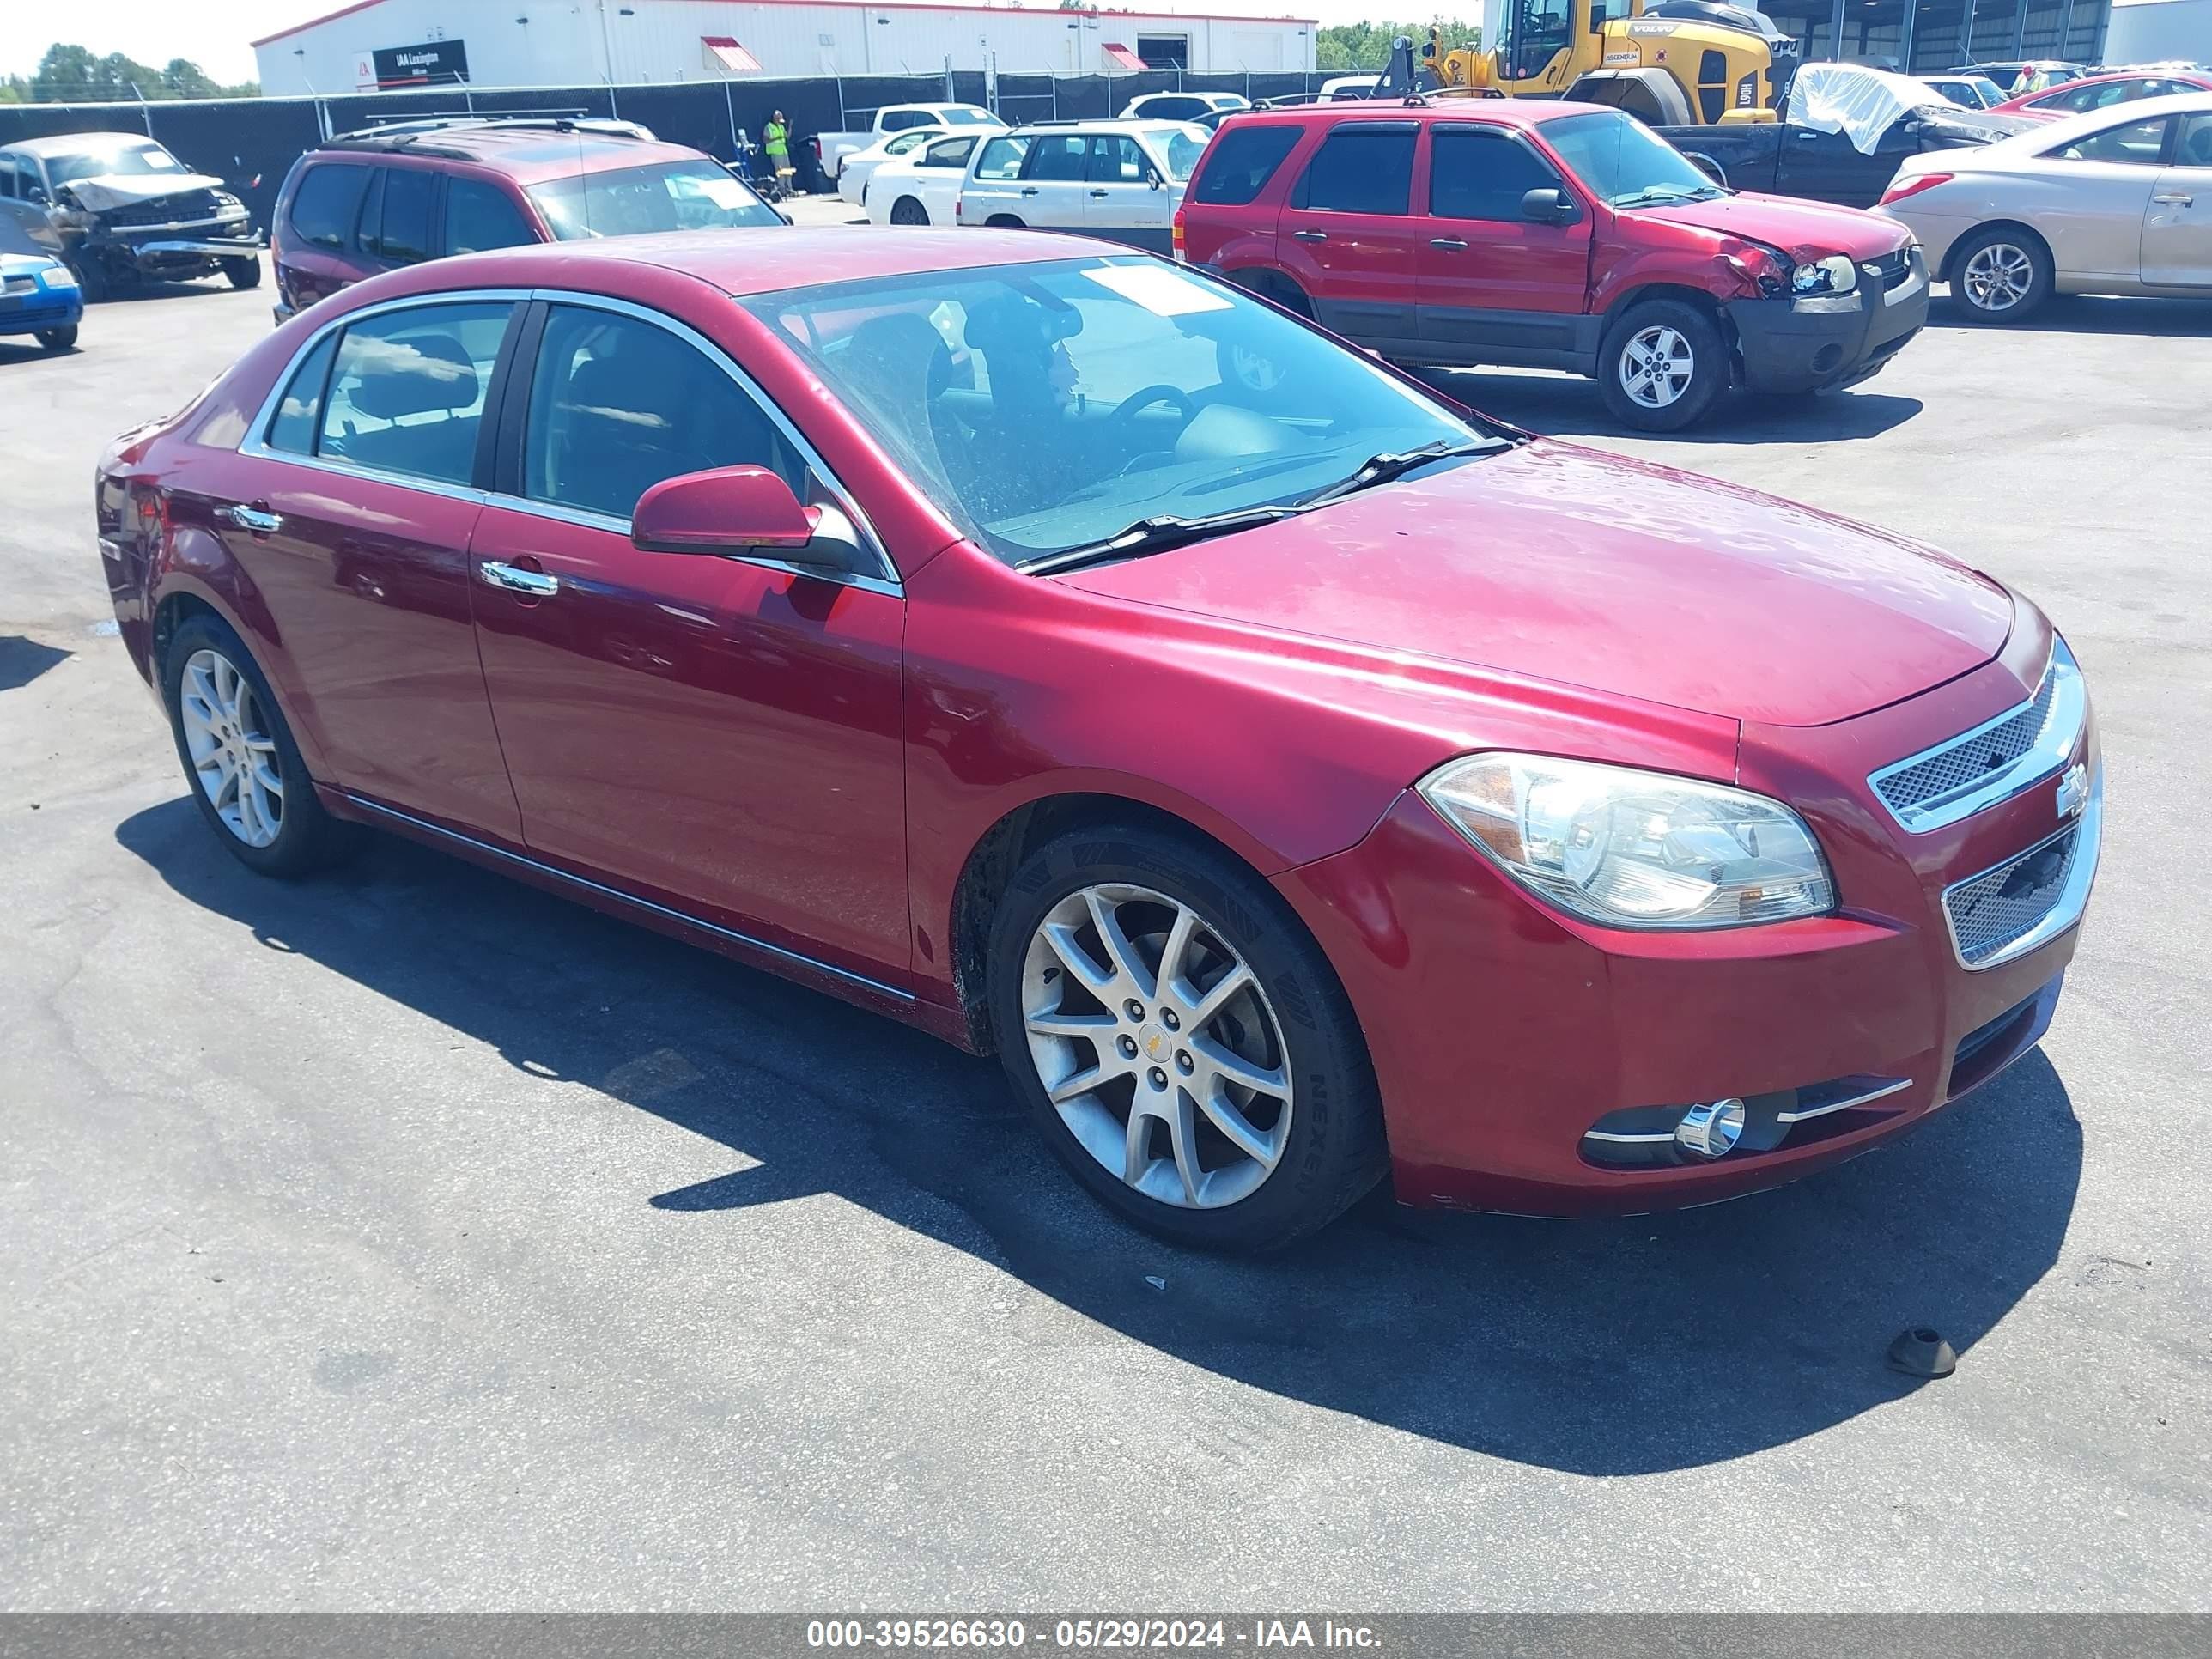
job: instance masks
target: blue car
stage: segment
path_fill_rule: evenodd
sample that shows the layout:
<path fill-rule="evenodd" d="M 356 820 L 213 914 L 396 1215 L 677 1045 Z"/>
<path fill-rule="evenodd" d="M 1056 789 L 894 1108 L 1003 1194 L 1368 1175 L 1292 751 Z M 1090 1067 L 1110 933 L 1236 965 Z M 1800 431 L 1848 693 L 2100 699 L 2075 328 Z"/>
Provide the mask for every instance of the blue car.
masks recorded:
<path fill-rule="evenodd" d="M 75 344 L 85 305 L 77 278 L 64 262 L 35 239 L 17 218 L 0 211 L 0 337 L 31 333 L 47 350 L 65 350 Z"/>

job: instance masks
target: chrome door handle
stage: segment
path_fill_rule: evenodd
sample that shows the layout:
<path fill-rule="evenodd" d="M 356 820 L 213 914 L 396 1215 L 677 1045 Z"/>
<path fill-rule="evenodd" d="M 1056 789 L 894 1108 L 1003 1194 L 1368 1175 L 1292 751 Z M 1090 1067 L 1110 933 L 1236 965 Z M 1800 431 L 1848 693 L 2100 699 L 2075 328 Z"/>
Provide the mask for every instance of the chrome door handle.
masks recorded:
<path fill-rule="evenodd" d="M 1291 233 L 1293 240 L 1311 243 L 1326 242 L 1328 239 L 1327 232 L 1311 230 L 1300 230 Z"/>
<path fill-rule="evenodd" d="M 507 591 L 537 598 L 550 597 L 557 592 L 560 583 L 556 576 L 496 562 L 486 562 L 479 565 L 480 579 L 488 585 Z"/>
<path fill-rule="evenodd" d="M 281 528 L 283 520 L 281 515 L 267 510 L 234 504 L 216 507 L 213 516 L 236 527 L 260 534 L 272 533 Z"/>
<path fill-rule="evenodd" d="M 1453 237 L 1431 239 L 1429 245 L 1433 248 L 1443 251 L 1464 251 L 1469 245 L 1465 240 Z"/>
<path fill-rule="evenodd" d="M 2151 198 L 2154 202 L 2175 205 L 2186 206 L 2193 204 L 2193 195 L 2177 192 L 2154 194 Z"/>
<path fill-rule="evenodd" d="M 1089 194 L 1092 199 L 1107 199 L 1109 193 L 1104 188 L 1090 190 Z"/>
<path fill-rule="evenodd" d="M 1039 187 L 1030 186 L 1024 186 L 1020 191 L 1020 195 L 1026 198 L 1037 196 L 1040 192 Z"/>

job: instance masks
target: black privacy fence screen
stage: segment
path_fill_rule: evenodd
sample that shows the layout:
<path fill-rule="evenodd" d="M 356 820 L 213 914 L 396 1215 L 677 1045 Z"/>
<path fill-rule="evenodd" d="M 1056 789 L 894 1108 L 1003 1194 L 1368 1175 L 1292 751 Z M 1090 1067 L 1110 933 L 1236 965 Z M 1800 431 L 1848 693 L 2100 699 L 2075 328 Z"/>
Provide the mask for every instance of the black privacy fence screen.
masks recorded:
<path fill-rule="evenodd" d="M 319 97 L 96 104 L 0 104 L 0 145 L 33 137 L 92 131 L 143 131 L 196 171 L 227 180 L 265 227 L 283 175 L 298 155 L 331 135 L 404 119 L 449 115 L 582 114 L 638 121 L 662 138 L 730 161 L 744 140 L 757 145 L 771 112 L 784 111 L 794 131 L 793 156 L 811 171 L 813 134 L 866 128 L 884 105 L 956 100 L 993 107 L 1008 124 L 1117 115 L 1133 97 L 1175 90 L 1234 92 L 1255 101 L 1314 92 L 1325 76 L 1297 73 L 1200 74 L 1161 70 L 1121 76 L 999 75 L 993 84 L 981 70 L 925 76 L 825 76 L 642 84 L 482 88 L 465 86 Z M 811 176 L 801 182 L 822 189 L 827 181 Z"/>

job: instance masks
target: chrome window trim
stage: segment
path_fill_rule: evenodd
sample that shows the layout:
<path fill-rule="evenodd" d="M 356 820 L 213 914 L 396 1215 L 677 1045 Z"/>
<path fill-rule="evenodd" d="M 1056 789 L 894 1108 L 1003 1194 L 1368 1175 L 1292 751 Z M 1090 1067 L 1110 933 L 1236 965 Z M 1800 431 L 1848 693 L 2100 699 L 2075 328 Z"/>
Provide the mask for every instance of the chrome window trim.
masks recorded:
<path fill-rule="evenodd" d="M 2088 800 L 2078 819 L 1989 866 L 1944 886 L 1938 901 L 1952 944 L 1955 961 L 1968 972 L 1982 972 L 2009 963 L 2048 944 L 2079 923 L 2090 896 L 2101 852 L 2102 766 L 2099 763 L 2093 771 Z M 1978 962 L 1967 961 L 1960 946 L 1951 902 L 1954 893 L 2071 835 L 2081 836 L 2064 887 L 2050 909 L 2027 933 Z"/>
<path fill-rule="evenodd" d="M 530 870 L 617 900 L 812 971 L 833 977 L 902 1002 L 915 1002 L 915 994 L 628 892 L 570 872 L 347 791 L 343 793 L 349 805 Z"/>
<path fill-rule="evenodd" d="M 665 330 L 697 349 L 722 370 L 789 441 L 860 533 L 863 548 L 878 562 L 876 573 L 846 573 L 825 577 L 821 569 L 804 570 L 779 560 L 742 555 L 719 556 L 781 571 L 801 574 L 902 596 L 902 581 L 872 523 L 849 490 L 777 404 L 723 349 L 688 325 L 652 308 L 612 296 L 540 287 L 531 290 L 528 297 L 552 305 L 580 306 L 625 315 Z M 576 510 L 495 492 L 494 501 L 526 510 L 552 507 L 538 516 L 556 517 Z M 605 529 L 611 520 L 625 538 L 630 533 L 630 520 L 589 512 L 575 520 Z"/>
<path fill-rule="evenodd" d="M 1870 773 L 1866 781 L 1875 799 L 1908 834 L 1925 834 L 1950 825 L 2013 798 L 2063 770 L 2073 758 L 2087 722 L 2087 699 L 2084 680 L 2063 640 L 2054 635 L 2051 656 L 2033 696 L 1979 724 Z M 1889 778 L 1978 739 L 2031 710 L 2042 692 L 2043 679 L 2056 677 L 2051 714 L 2043 735 L 2015 760 L 1961 792 L 1939 796 L 1900 811 L 1883 798 L 1879 786 Z"/>
<path fill-rule="evenodd" d="M 326 337 L 359 321 L 393 311 L 433 305 L 504 302 L 518 306 L 536 299 L 550 304 L 574 304 L 623 313 L 665 329 L 708 355 L 768 416 L 802 456 L 860 535 L 862 545 L 878 562 L 878 573 L 829 573 L 775 559 L 738 555 L 719 556 L 785 574 L 809 576 L 890 597 L 903 597 L 902 582 L 871 521 L 848 489 L 778 406 L 725 351 L 687 325 L 646 307 L 614 297 L 564 289 L 538 288 L 458 289 L 407 295 L 352 309 L 322 324 L 301 343 L 279 373 L 237 447 L 241 455 L 307 467 L 339 476 L 415 489 L 481 506 L 494 504 L 541 518 L 629 536 L 631 520 L 512 495 L 274 447 L 266 441 L 283 397 L 305 360 Z"/>

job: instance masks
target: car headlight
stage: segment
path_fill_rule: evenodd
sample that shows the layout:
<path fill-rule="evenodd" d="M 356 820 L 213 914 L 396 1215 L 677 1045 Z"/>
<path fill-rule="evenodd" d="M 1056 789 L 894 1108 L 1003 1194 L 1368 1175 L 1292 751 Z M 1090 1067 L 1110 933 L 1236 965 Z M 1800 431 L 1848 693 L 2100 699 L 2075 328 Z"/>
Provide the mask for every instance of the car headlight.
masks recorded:
<path fill-rule="evenodd" d="M 1850 257 L 1837 253 L 1813 262 L 1797 264 L 1791 275 L 1791 289 L 1796 295 L 1840 294 L 1850 291 L 1857 285 L 1857 268 Z"/>
<path fill-rule="evenodd" d="M 1798 814 L 1778 802 L 1727 787 L 1616 766 L 1522 754 L 1486 753 L 1446 763 L 1416 786 L 1424 799 L 1479 849 L 1536 896 L 1580 919 L 1609 927 L 1661 931 L 1723 928 L 1827 913 L 1834 908 L 1834 888 L 1818 843 Z"/>
<path fill-rule="evenodd" d="M 41 281 L 46 288 L 56 289 L 76 289 L 80 285 L 76 274 L 64 265 L 57 265 L 40 272 Z"/>
<path fill-rule="evenodd" d="M 217 216 L 229 216 L 243 210 L 243 204 L 240 199 L 234 194 L 223 191 L 217 191 L 213 194 Z"/>

